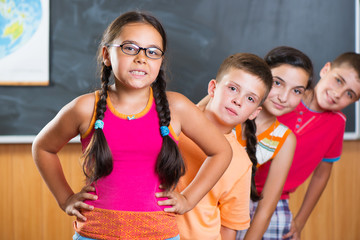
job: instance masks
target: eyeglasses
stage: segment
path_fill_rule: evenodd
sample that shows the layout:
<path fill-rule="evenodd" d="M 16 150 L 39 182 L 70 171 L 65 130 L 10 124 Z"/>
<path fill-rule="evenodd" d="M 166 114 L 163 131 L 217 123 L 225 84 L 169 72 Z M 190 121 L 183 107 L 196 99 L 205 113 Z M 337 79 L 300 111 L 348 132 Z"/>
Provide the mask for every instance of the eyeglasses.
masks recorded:
<path fill-rule="evenodd" d="M 148 58 L 155 59 L 160 59 L 164 54 L 164 52 L 158 48 L 156 47 L 152 47 L 146 48 L 140 47 L 135 44 L 131 43 L 125 43 L 120 45 L 116 44 L 108 44 L 105 46 L 110 47 L 120 47 L 123 53 L 127 54 L 128 55 L 136 55 L 141 51 L 139 50 L 144 50 L 145 54 Z"/>

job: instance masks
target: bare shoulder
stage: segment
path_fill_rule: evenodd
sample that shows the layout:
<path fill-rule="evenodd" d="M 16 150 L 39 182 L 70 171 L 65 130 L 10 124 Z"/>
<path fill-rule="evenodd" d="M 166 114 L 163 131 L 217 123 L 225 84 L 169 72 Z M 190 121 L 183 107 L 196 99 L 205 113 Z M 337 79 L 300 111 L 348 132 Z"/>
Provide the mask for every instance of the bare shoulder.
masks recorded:
<path fill-rule="evenodd" d="M 285 145 L 287 142 L 288 147 L 289 145 L 293 146 L 296 146 L 297 141 L 296 138 L 295 134 L 291 131 L 286 140 L 285 141 Z"/>
<path fill-rule="evenodd" d="M 291 164 L 293 156 L 295 151 L 296 145 L 296 137 L 294 133 L 293 132 L 289 132 L 291 133 L 289 134 L 274 160 L 276 159 L 276 162 L 284 162 L 281 164 L 287 163 Z"/>
<path fill-rule="evenodd" d="M 91 120 L 94 114 L 95 106 L 95 100 L 96 102 L 95 93 L 93 92 L 91 93 L 85 94 L 78 97 L 73 100 L 67 105 L 64 108 L 65 111 L 70 111 L 71 115 L 75 118 L 75 116 L 78 120 L 79 132 L 82 133 L 86 132 L 91 122 Z"/>
<path fill-rule="evenodd" d="M 195 104 L 193 103 L 186 97 L 182 94 L 181 93 L 168 91 L 167 94 L 167 96 L 170 108 L 172 108 L 178 111 L 186 110 L 189 106 L 191 107 L 195 107 Z"/>
<path fill-rule="evenodd" d="M 93 92 L 94 93 L 90 93 L 82 95 L 76 98 L 70 102 L 67 106 L 74 109 L 77 112 L 81 115 L 85 115 L 92 116 L 93 111 L 95 107 L 95 93 Z"/>
<path fill-rule="evenodd" d="M 174 92 L 167 92 L 167 97 L 171 114 L 171 124 L 177 134 L 180 134 L 180 131 L 186 131 L 186 126 L 190 124 L 187 123 L 192 121 L 193 125 L 194 124 L 196 123 L 194 121 L 202 119 L 203 115 L 202 113 L 194 103 L 193 103 L 186 97 L 180 93 Z M 198 116 L 201 115 L 200 117 Z"/>
<path fill-rule="evenodd" d="M 169 107 L 171 112 L 171 116 L 177 118 L 178 118 L 185 115 L 190 115 L 194 113 L 194 112 L 198 112 L 200 111 L 196 105 L 192 102 L 185 96 L 180 93 L 174 92 L 167 92 L 167 98 L 169 103 Z"/>

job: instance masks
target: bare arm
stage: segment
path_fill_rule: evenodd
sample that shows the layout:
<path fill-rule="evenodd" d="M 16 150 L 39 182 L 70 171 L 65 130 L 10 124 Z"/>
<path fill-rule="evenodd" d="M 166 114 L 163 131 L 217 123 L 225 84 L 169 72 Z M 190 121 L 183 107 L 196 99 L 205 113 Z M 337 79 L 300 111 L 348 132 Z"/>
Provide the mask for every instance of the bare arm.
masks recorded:
<path fill-rule="evenodd" d="M 209 103 L 210 99 L 210 96 L 208 95 L 207 94 L 204 98 L 199 101 L 197 105 L 201 108 L 200 109 L 206 108 L 204 107 Z"/>
<path fill-rule="evenodd" d="M 230 145 L 224 136 L 206 117 L 192 102 L 182 95 L 177 93 L 168 93 L 168 97 L 172 115 L 171 125 L 179 135 L 181 131 L 197 144 L 208 157 L 204 162 L 192 182 L 185 188 L 181 194 L 183 198 L 181 201 L 181 196 L 170 196 L 173 200 L 166 200 L 158 203 L 161 205 L 171 205 L 174 207 L 165 209 L 167 211 L 182 214 L 192 209 L 218 181 L 225 171 L 230 163 L 232 155 L 232 151 Z M 160 196 L 167 193 L 160 193 L 156 195 Z M 180 201 L 180 205 L 176 203 Z"/>
<path fill-rule="evenodd" d="M 32 148 L 33 157 L 36 165 L 40 173 L 62 210 L 66 212 L 70 215 L 77 215 L 74 209 L 67 209 L 70 203 L 69 202 L 74 193 L 66 180 L 57 154 L 68 141 L 79 134 L 81 128 L 85 128 L 85 125 L 89 125 L 92 115 L 83 111 L 94 105 L 94 101 L 86 107 L 84 107 L 84 103 L 89 104 L 89 102 L 76 99 L 67 105 L 58 113 L 56 117 L 45 126 L 36 137 L 33 143 Z M 78 198 L 83 200 L 91 197 L 85 192 L 91 191 L 92 187 L 85 187 L 77 196 Z M 87 208 L 86 205 L 71 201 L 79 208 L 83 207 Z"/>
<path fill-rule="evenodd" d="M 228 228 L 222 225 L 221 226 L 220 232 L 221 236 L 221 239 L 224 240 L 235 240 L 236 236 L 236 230 Z"/>
<path fill-rule="evenodd" d="M 287 138 L 284 144 L 276 156 L 272 161 L 270 168 L 262 194 L 263 198 L 259 202 L 253 219 L 244 239 L 246 240 L 251 239 L 261 239 L 268 227 L 272 216 L 275 210 L 281 195 L 283 187 L 287 177 L 292 161 L 296 145 L 296 137 L 292 132 Z"/>
<path fill-rule="evenodd" d="M 331 174 L 333 163 L 327 162 L 322 161 L 317 167 L 314 172 L 308 187 L 301 207 L 299 211 L 293 221 L 294 226 L 292 226 L 291 231 L 283 237 L 289 237 L 293 235 L 293 239 L 300 239 L 300 234 L 306 223 L 306 222 L 321 196 L 321 195 L 325 188 L 327 184 Z"/>

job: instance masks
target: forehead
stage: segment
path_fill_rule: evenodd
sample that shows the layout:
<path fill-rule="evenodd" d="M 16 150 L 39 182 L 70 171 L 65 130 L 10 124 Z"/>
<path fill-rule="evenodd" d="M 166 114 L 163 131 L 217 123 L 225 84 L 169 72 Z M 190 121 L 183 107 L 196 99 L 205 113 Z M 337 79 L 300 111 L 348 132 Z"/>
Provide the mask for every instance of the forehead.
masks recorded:
<path fill-rule="evenodd" d="M 303 68 L 297 67 L 287 64 L 283 64 L 278 66 L 271 69 L 272 75 L 277 78 L 281 78 L 287 85 L 297 87 L 306 87 L 308 83 L 309 79 L 309 75 Z"/>
<path fill-rule="evenodd" d="M 154 45 L 162 47 L 163 40 L 161 34 L 151 25 L 147 23 L 129 23 L 122 27 L 121 31 L 116 39 L 116 40 L 121 42 L 126 41 L 132 41 L 139 44 L 143 44 L 141 46 Z"/>
<path fill-rule="evenodd" d="M 233 68 L 229 68 L 226 73 L 223 74 L 220 80 L 220 84 L 224 85 L 226 86 L 230 84 L 234 84 L 239 86 L 243 89 L 247 91 L 255 94 L 261 98 L 265 95 L 266 89 L 266 87 L 264 83 L 259 77 L 249 73 L 241 69 Z"/>

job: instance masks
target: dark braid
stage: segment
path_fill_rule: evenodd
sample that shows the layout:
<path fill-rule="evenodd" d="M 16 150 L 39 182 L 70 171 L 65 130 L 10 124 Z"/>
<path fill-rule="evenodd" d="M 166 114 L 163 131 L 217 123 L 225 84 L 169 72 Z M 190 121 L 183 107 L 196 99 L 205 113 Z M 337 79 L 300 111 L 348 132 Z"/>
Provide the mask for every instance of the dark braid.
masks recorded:
<path fill-rule="evenodd" d="M 258 201 L 261 199 L 256 188 L 255 181 L 255 175 L 257 168 L 256 147 L 257 143 L 256 128 L 255 120 L 249 120 L 249 119 L 245 121 L 244 126 L 245 124 L 244 131 L 244 136 L 245 134 L 247 140 L 246 143 L 246 150 L 250 159 L 252 163 L 252 168 L 251 187 L 251 192 L 250 197 L 252 201 Z"/>
<path fill-rule="evenodd" d="M 105 137 L 102 129 L 99 128 L 94 130 L 94 133 L 88 146 L 84 154 L 85 161 L 83 166 L 83 170 L 86 176 L 90 182 L 94 182 L 100 178 L 108 175 L 112 172 L 113 166 L 113 162 L 112 155 Z M 101 71 L 101 80 L 102 84 L 100 92 L 100 98 L 97 103 L 96 114 L 96 120 L 103 120 L 106 109 L 106 103 L 109 81 L 111 74 L 112 70 L 111 66 L 106 66 L 103 64 Z"/>
<path fill-rule="evenodd" d="M 178 182 L 180 177 L 184 175 L 185 171 L 185 166 L 181 155 L 177 145 L 171 137 L 168 135 L 163 137 L 163 141 L 160 153 L 159 153 L 156 165 L 156 172 L 160 179 L 163 186 L 166 190 L 170 190 L 174 188 Z M 166 83 L 164 79 L 164 72 L 161 68 L 159 74 L 156 80 L 152 85 L 153 89 L 153 93 L 156 105 L 160 126 L 165 126 L 169 127 L 171 118 L 170 115 L 170 111 L 165 89 L 166 89 Z"/>

